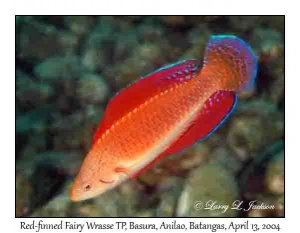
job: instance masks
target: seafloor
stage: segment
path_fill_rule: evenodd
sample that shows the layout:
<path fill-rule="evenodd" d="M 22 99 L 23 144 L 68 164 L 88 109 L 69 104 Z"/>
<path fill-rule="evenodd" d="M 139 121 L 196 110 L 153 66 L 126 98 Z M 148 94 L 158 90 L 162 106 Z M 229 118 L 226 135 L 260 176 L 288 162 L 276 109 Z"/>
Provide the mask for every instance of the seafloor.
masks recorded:
<path fill-rule="evenodd" d="M 284 216 L 284 36 L 284 16 L 127 16 L 103 17 L 87 16 L 42 16 L 36 17 L 22 16 L 16 18 L 16 216 L 138 216 L 150 217 L 163 216 L 190 216 L 243 217 Z M 83 159 L 90 147 L 93 133 L 99 122 L 109 99 L 118 91 L 133 81 L 165 64 L 188 58 L 202 59 L 205 45 L 211 34 L 233 34 L 242 38 L 251 45 L 259 58 L 259 72 L 254 90 L 240 95 L 236 111 L 222 127 L 207 140 L 197 144 L 179 154 L 164 158 L 148 171 L 137 178 L 137 182 L 129 181 L 97 198 L 77 203 L 69 201 L 68 191 Z M 236 199 L 247 211 L 230 209 L 231 205 Z M 215 210 L 201 208 L 200 200 L 204 204 L 214 202 Z M 255 207 L 248 211 L 250 201 L 255 201 L 255 205 L 274 207 L 274 209 Z M 221 209 L 216 205 L 229 205 L 228 210 Z"/>

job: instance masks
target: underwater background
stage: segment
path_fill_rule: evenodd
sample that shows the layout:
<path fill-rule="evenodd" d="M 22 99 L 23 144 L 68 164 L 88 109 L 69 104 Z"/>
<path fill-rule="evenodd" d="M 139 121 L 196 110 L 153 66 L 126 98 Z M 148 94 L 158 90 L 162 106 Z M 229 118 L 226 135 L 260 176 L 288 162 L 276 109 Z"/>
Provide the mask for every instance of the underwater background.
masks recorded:
<path fill-rule="evenodd" d="M 16 216 L 45 217 L 90 217 L 94 216 L 117 217 L 183 217 L 277 217 L 284 216 L 284 59 L 284 16 L 16 16 Z M 205 46 L 211 34 L 233 34 L 243 39 L 251 45 L 259 59 L 258 77 L 253 91 L 240 94 L 236 110 L 222 127 L 206 140 L 198 143 L 178 154 L 163 158 L 149 170 L 138 177 L 136 182 L 129 181 L 96 198 L 78 203 L 71 202 L 68 193 L 74 178 L 91 145 L 93 134 L 101 119 L 108 101 L 120 90 L 139 78 L 166 64 L 189 58 L 202 60 Z M 210 210 L 199 208 L 199 203 L 205 204 L 215 200 L 215 205 L 231 205 L 237 200 L 247 209 L 251 201 L 255 201 L 256 205 L 273 205 L 276 209 L 227 210 L 218 209 Z"/>

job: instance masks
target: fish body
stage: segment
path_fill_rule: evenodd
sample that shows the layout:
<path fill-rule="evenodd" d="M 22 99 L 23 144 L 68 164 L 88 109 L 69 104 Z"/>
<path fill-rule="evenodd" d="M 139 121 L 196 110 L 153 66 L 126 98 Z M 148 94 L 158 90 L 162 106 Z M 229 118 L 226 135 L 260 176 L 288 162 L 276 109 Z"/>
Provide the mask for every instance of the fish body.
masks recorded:
<path fill-rule="evenodd" d="M 179 62 L 163 67 L 132 84 L 114 97 L 108 105 L 103 118 L 95 134 L 92 147 L 85 159 L 76 178 L 70 194 L 71 201 L 79 201 L 94 197 L 103 193 L 119 185 L 130 177 L 134 177 L 150 166 L 161 157 L 175 153 L 210 135 L 221 126 L 233 111 L 237 101 L 237 93 L 252 87 L 255 79 L 257 67 L 257 59 L 249 46 L 239 38 L 232 36 L 212 36 L 206 48 L 203 64 L 202 68 L 197 60 L 192 59 Z"/>

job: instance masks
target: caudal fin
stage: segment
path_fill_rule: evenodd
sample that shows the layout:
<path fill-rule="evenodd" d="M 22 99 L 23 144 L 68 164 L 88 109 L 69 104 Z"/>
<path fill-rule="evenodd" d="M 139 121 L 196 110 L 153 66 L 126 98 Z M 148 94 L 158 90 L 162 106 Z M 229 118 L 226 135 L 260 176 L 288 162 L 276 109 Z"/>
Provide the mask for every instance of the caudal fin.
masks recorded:
<path fill-rule="evenodd" d="M 245 91 L 250 89 L 253 87 L 257 71 L 257 58 L 250 46 L 247 43 L 235 36 L 229 35 L 219 35 L 217 36 L 212 36 L 210 39 L 205 51 L 204 63 L 201 75 L 205 75 L 209 76 L 217 82 L 219 86 L 222 90 L 235 91 Z"/>

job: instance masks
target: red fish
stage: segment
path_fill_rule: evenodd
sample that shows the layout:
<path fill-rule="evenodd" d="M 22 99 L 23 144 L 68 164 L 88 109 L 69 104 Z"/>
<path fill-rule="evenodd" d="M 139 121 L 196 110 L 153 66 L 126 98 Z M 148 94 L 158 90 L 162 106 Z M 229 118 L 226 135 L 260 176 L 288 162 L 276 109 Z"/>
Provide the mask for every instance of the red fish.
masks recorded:
<path fill-rule="evenodd" d="M 219 128 L 233 111 L 237 101 L 237 92 L 252 88 L 257 70 L 257 59 L 249 46 L 236 36 L 227 36 L 212 36 L 207 44 L 202 69 L 197 60 L 187 60 L 168 65 L 142 78 L 116 95 L 108 105 L 101 123 L 95 134 L 92 147 L 85 159 L 76 178 L 70 194 L 71 201 L 79 201 L 95 197 L 115 187 L 129 178 L 139 174 L 163 156 L 174 154 L 200 140 L 206 138 Z"/>

